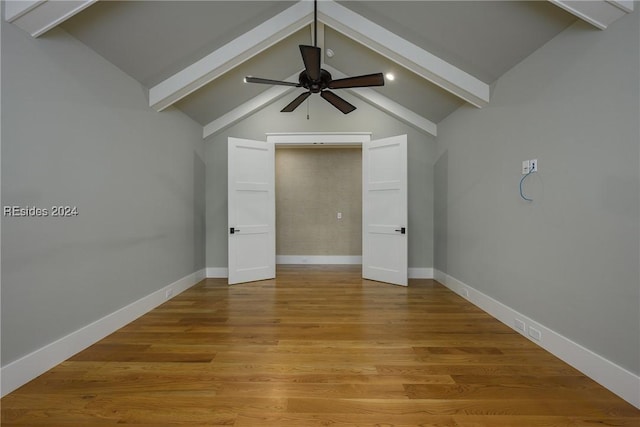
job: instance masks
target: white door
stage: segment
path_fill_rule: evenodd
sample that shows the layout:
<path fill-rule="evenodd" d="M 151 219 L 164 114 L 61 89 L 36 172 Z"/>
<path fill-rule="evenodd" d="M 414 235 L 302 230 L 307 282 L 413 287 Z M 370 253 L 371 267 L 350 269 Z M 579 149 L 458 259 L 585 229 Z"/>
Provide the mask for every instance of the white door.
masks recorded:
<path fill-rule="evenodd" d="M 233 284 L 275 278 L 275 204 L 274 143 L 234 138 L 229 137 L 228 145 L 228 283 Z"/>
<path fill-rule="evenodd" d="M 408 220 L 407 197 L 407 135 L 402 135 L 363 143 L 363 278 L 405 286 L 408 286 L 408 243 L 407 224 Z"/>

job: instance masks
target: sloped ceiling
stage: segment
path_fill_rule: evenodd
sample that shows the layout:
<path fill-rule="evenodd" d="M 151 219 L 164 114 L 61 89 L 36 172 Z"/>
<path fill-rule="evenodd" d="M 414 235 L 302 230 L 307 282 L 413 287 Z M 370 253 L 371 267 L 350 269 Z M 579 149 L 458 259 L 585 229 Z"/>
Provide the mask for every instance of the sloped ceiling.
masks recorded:
<path fill-rule="evenodd" d="M 291 6 L 295 1 L 100 1 L 63 23 L 62 27 L 68 32 L 148 88 L 157 84 L 209 53 L 215 50 Z"/>
<path fill-rule="evenodd" d="M 218 50 L 263 23 L 280 15 L 299 2 L 293 1 L 99 1 L 68 19 L 61 25 L 65 30 L 141 83 L 150 90 L 195 62 Z M 345 10 L 377 25 L 488 85 L 574 22 L 575 16 L 549 2 L 548 1 L 335 1 Z M 369 99 L 388 100 L 390 105 L 402 106 L 398 115 L 405 109 L 435 125 L 465 102 L 461 97 L 442 88 L 398 61 L 389 58 L 373 46 L 368 46 L 366 36 L 357 41 L 332 26 L 321 23 L 319 45 L 334 52 L 333 57 L 323 56 L 327 67 L 349 76 L 390 71 L 397 77 L 383 87 L 372 89 L 378 96 Z M 268 92 L 270 86 L 244 83 L 242 77 L 249 75 L 281 80 L 297 75 L 303 67 L 297 44 L 311 44 L 312 26 L 307 23 L 263 50 L 242 61 L 173 104 L 204 127 Z M 285 105 L 302 89 L 291 88 L 276 94 L 275 101 Z"/>
<path fill-rule="evenodd" d="M 349 1 L 340 3 L 398 35 L 487 83 L 492 83 L 504 73 L 559 33 L 577 19 L 549 2 L 539 1 L 413 1 L 403 2 L 401 7 L 394 1 Z"/>
<path fill-rule="evenodd" d="M 234 70 L 223 75 L 175 104 L 180 109 L 204 126 L 241 104 L 246 102 L 268 89 L 268 86 L 253 84 L 246 84 L 242 81 L 245 76 L 254 75 L 266 76 L 270 78 L 284 79 L 301 71 L 303 67 L 298 46 L 302 44 L 307 45 L 311 43 L 311 32 L 306 28 L 296 32 L 265 51 L 260 53 L 238 66 Z"/>

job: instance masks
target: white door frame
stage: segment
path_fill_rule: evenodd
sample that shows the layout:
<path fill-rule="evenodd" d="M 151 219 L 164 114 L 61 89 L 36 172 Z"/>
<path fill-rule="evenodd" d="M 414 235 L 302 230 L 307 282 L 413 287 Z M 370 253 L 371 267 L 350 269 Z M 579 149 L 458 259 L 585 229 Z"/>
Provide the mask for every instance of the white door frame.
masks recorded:
<path fill-rule="evenodd" d="M 320 144 L 324 145 L 339 146 L 360 145 L 371 140 L 372 132 L 305 132 L 293 133 L 266 133 L 267 142 L 272 142 L 276 145 L 297 146 L 303 146 Z"/>
<path fill-rule="evenodd" d="M 301 147 L 318 146 L 318 145 L 330 147 L 351 147 L 360 148 L 366 143 L 371 141 L 371 132 L 293 132 L 289 133 L 266 133 L 267 142 L 272 142 L 276 147 Z M 340 256 L 336 256 L 276 255 L 276 263 L 291 264 L 362 264 L 362 255 Z"/>
<path fill-rule="evenodd" d="M 313 145 L 342 146 L 360 146 L 371 141 L 372 132 L 288 132 L 286 133 L 266 133 L 267 141 L 272 143 L 276 146 L 306 146 Z"/>

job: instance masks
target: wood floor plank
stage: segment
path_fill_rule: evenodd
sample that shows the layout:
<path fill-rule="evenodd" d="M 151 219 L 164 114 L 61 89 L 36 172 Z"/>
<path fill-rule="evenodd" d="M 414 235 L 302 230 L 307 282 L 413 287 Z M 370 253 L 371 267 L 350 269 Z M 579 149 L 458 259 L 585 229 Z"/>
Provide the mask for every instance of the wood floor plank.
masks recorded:
<path fill-rule="evenodd" d="M 543 427 L 594 426 L 640 426 L 640 411 L 433 280 L 412 280 L 407 288 L 360 279 L 360 269 L 352 266 L 278 266 L 277 279 L 228 287 L 224 279 L 207 279 L 1 399 L 2 426 L 172 426 L 301 427 L 338 426 Z"/>
<path fill-rule="evenodd" d="M 465 375 L 502 375 L 507 376 L 511 375 L 524 376 L 560 376 L 581 375 L 578 371 L 568 365 L 560 364 L 551 366 L 545 365 L 534 365 L 524 366 L 517 364 L 510 364 L 508 358 L 502 362 L 505 364 L 467 364 L 463 363 L 455 364 L 429 364 L 425 362 L 421 364 L 409 364 L 377 365 L 376 368 L 381 375 L 391 374 L 394 375 L 450 375 L 454 376 Z"/>
<path fill-rule="evenodd" d="M 512 385 L 463 384 L 404 384 L 405 390 L 410 399 L 416 399 L 533 399 L 555 399 L 568 401 L 582 399 L 607 399 L 612 397 L 606 390 L 596 389 L 578 389 L 574 387 L 559 387 L 546 385 L 538 386 L 527 384 Z"/>
<path fill-rule="evenodd" d="M 461 427 L 513 427 L 517 426 L 536 427 L 583 427 L 606 426 L 629 427 L 637 427 L 638 419 L 632 418 L 596 417 L 598 418 L 584 417 L 536 416 L 530 416 L 526 417 L 526 424 L 521 424 L 523 421 L 523 417 L 503 415 L 495 416 L 490 415 L 486 416 L 457 416 L 453 417 L 456 426 Z"/>
<path fill-rule="evenodd" d="M 425 415 L 518 415 L 522 416 L 537 415 L 555 416 L 559 415 L 579 417 L 631 417 L 636 413 L 630 405 L 608 401 L 593 401 L 540 399 L 511 399 L 507 400 L 486 398 L 477 399 L 423 399 L 415 400 L 393 399 L 330 399 L 308 398 L 289 398 L 286 412 L 320 413 L 378 414 L 382 419 L 404 414 Z"/>
<path fill-rule="evenodd" d="M 333 399 L 352 399 L 356 398 L 373 399 L 407 399 L 407 394 L 402 384 L 392 383 L 385 384 L 341 383 L 305 383 L 257 382 L 232 383 L 226 383 L 217 392 L 217 396 L 226 397 L 235 396 L 246 397 L 253 396 L 257 397 L 266 396 L 294 396 L 311 398 L 320 396 Z"/>
<path fill-rule="evenodd" d="M 453 417 L 449 416 L 410 415 L 395 415 L 392 420 L 383 418 L 376 414 L 354 414 L 332 413 L 299 413 L 273 414 L 267 413 L 256 415 L 239 414 L 233 427 L 253 427 L 257 426 L 280 427 L 324 427 L 328 426 L 337 427 L 388 427 L 414 427 L 418 426 L 429 427 L 459 427 Z"/>

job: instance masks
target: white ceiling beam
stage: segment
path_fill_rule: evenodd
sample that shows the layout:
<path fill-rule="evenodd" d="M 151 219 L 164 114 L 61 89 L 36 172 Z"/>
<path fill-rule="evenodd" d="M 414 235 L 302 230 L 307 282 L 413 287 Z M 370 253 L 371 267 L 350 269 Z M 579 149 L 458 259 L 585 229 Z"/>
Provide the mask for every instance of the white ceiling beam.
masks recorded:
<path fill-rule="evenodd" d="M 284 95 L 292 91 L 297 88 L 290 86 L 273 86 L 257 96 L 226 113 L 217 119 L 211 122 L 203 127 L 203 139 L 220 131 L 236 123 L 273 102 Z M 299 74 L 302 70 L 284 80 L 287 81 L 293 81 L 297 80 Z"/>
<path fill-rule="evenodd" d="M 579 18 L 602 30 L 604 30 L 611 24 L 627 14 L 632 12 L 634 8 L 634 2 L 630 0 L 591 0 L 587 1 L 583 0 L 548 0 L 553 4 L 565 10 Z"/>
<path fill-rule="evenodd" d="M 264 50 L 308 25 L 313 21 L 312 14 L 312 4 L 308 1 L 300 1 L 274 17 L 268 20 L 242 35 L 160 83 L 149 90 L 149 105 L 158 111 L 162 110 Z"/>
<path fill-rule="evenodd" d="M 332 0 L 318 2 L 318 19 L 336 30 L 382 55 L 470 103 L 478 107 L 488 105 L 490 98 L 490 89 L 489 85 L 458 68 L 380 26 Z"/>
<path fill-rule="evenodd" d="M 378 92 L 369 88 L 353 88 L 347 90 L 376 108 L 381 110 L 401 121 L 434 136 L 437 136 L 437 124 L 436 124 L 414 112 L 382 95 Z M 332 74 L 334 78 L 346 78 L 348 76 L 336 69 L 325 64 L 324 68 Z"/>
<path fill-rule="evenodd" d="M 21 16 L 27 13 L 36 7 L 40 4 L 45 2 L 47 0 L 25 0 L 21 1 L 13 0 L 8 0 L 4 2 L 4 14 L 6 22 L 12 22 L 17 19 Z"/>
<path fill-rule="evenodd" d="M 606 0 L 607 2 L 612 4 L 619 8 L 620 8 L 628 13 L 632 13 L 634 9 L 634 1 L 632 0 Z"/>
<path fill-rule="evenodd" d="M 4 2 L 5 21 L 12 23 L 28 32 L 33 37 L 38 37 L 95 3 L 98 0 L 48 0 L 26 1 L 10 0 Z"/>
<path fill-rule="evenodd" d="M 383 111 L 397 119 L 405 123 L 434 136 L 437 136 L 437 125 L 429 120 L 384 96 L 372 89 L 366 88 L 353 88 L 347 90 L 378 109 Z"/>

